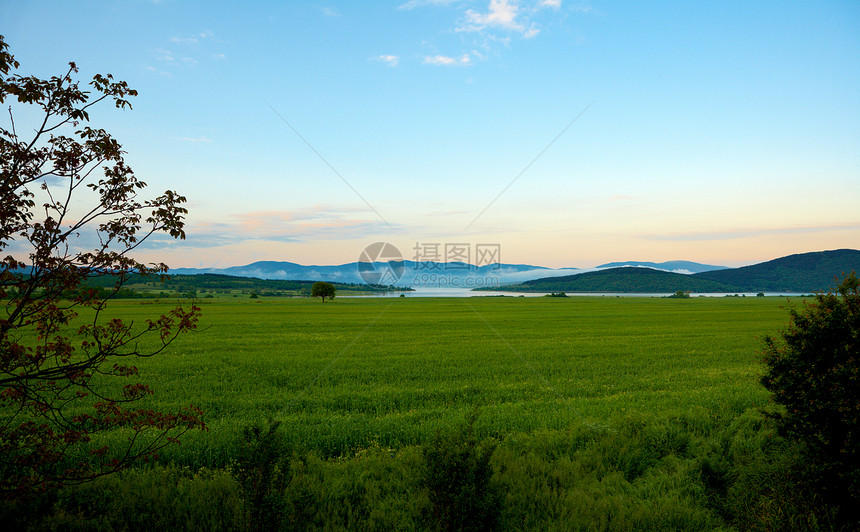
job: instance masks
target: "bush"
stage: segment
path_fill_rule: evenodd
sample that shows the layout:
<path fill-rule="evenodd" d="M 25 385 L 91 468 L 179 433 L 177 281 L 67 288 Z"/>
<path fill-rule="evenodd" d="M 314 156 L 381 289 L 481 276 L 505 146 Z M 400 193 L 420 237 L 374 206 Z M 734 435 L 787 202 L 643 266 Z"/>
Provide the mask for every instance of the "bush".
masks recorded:
<path fill-rule="evenodd" d="M 844 278 L 833 293 L 816 295 L 813 303 L 804 303 L 803 309 L 790 308 L 790 325 L 781 334 L 781 340 L 766 337 L 763 360 L 766 370 L 761 382 L 773 395 L 773 400 L 785 409 L 774 414 L 780 434 L 802 443 L 807 471 L 816 491 L 820 493 L 824 502 L 841 508 L 841 519 L 853 522 L 860 516 L 860 403 L 860 282 L 853 272 Z"/>
<path fill-rule="evenodd" d="M 679 290 L 670 295 L 665 297 L 672 298 L 690 298 L 690 292 L 688 291 Z"/>
<path fill-rule="evenodd" d="M 428 494 L 432 506 L 434 526 L 443 530 L 491 530 L 495 528 L 499 512 L 499 498 L 490 485 L 492 470 L 490 458 L 496 446 L 492 441 L 480 444 L 475 437 L 473 427 L 477 415 L 471 414 L 461 431 L 444 436 L 438 434 L 424 449 L 425 465 L 421 477 L 421 484 Z"/>
<path fill-rule="evenodd" d="M 280 421 L 269 421 L 267 426 L 250 426 L 243 429 L 243 438 L 240 444 L 239 457 L 235 465 L 235 475 L 242 488 L 243 498 L 247 519 L 245 528 L 249 530 L 278 530 L 285 513 L 282 493 L 285 487 L 290 466 L 290 455 L 283 433 L 279 431 Z"/>

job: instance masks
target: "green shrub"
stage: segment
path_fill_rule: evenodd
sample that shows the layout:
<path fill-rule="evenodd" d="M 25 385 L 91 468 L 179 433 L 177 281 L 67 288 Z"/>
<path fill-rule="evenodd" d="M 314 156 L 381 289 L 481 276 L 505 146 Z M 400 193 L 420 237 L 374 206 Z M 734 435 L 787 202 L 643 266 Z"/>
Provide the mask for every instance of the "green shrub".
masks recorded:
<path fill-rule="evenodd" d="M 228 531 L 242 529 L 242 508 L 240 487 L 228 471 L 202 468 L 196 471 L 189 468 L 174 466 L 154 466 L 128 470 L 112 475 L 99 478 L 90 483 L 66 488 L 45 495 L 24 505 L 5 502 L 0 508 L 0 522 L 5 530 L 109 531 L 116 530 L 197 530 Z"/>
<path fill-rule="evenodd" d="M 473 428 L 477 416 L 473 412 L 460 430 L 446 435 L 438 434 L 424 449 L 425 464 L 421 476 L 421 485 L 427 492 L 432 508 L 432 515 L 427 516 L 434 526 L 443 530 L 491 530 L 495 528 L 498 517 L 498 498 L 496 492 L 491 486 L 492 469 L 490 465 L 490 458 L 496 446 L 495 440 L 488 440 L 478 443 Z"/>
<path fill-rule="evenodd" d="M 766 371 L 760 382 L 773 394 L 773 400 L 785 409 L 773 414 L 781 435 L 803 444 L 806 477 L 826 503 L 840 507 L 843 521 L 854 523 L 860 518 L 860 294 L 858 277 L 853 273 L 844 278 L 833 293 L 819 294 L 812 303 L 804 303 L 803 309 L 790 308 L 791 322 L 779 341 L 770 337 L 765 338 L 764 361 Z"/>
<path fill-rule="evenodd" d="M 235 475 L 242 488 L 246 519 L 246 530 L 278 530 L 284 517 L 285 507 L 282 495 L 285 486 L 290 464 L 290 455 L 283 435 L 278 429 L 281 423 L 277 421 L 269 421 L 268 426 L 255 425 L 245 428 L 238 452 L 239 457 L 235 463 Z"/>

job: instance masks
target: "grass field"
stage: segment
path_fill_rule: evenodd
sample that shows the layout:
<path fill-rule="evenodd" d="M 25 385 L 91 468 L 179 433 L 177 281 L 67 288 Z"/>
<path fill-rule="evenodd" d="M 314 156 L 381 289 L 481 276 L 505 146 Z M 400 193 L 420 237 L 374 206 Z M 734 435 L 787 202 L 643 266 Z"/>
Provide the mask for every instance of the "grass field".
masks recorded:
<path fill-rule="evenodd" d="M 435 431 L 462 421 L 469 410 L 480 410 L 476 428 L 481 435 L 503 436 L 507 432 L 566 427 L 572 422 L 603 423 L 628 416 L 733 415 L 766 400 L 766 392 L 758 383 L 761 336 L 776 333 L 786 320 L 785 298 L 702 298 L 687 300 L 648 298 L 397 298 L 340 299 L 324 304 L 309 299 L 223 300 L 204 305 L 200 331 L 180 338 L 165 355 L 141 362 L 141 379 L 157 390 L 152 402 L 161 409 L 193 403 L 203 409 L 211 433 L 190 436 L 179 452 L 212 465 L 223 463 L 219 447 L 243 426 L 271 418 L 282 421 L 296 444 L 328 456 L 351 453 L 374 442 L 390 448 L 423 442 Z M 168 308 L 144 302 L 120 301 L 112 304 L 113 314 L 138 321 Z"/>
<path fill-rule="evenodd" d="M 768 394 L 759 383 L 762 336 L 775 334 L 787 323 L 786 298 L 708 298 L 674 299 L 622 297 L 486 298 L 352 298 L 327 302 L 290 298 L 228 298 L 203 300 L 199 331 L 179 338 L 164 355 L 140 361 L 140 379 L 156 391 L 145 406 L 171 411 L 191 403 L 203 409 L 209 431 L 186 434 L 181 445 L 165 448 L 156 464 L 63 491 L 30 510 L 0 510 L 0 516 L 40 523 L 32 529 L 276 529 L 361 530 L 450 529 L 594 530 L 827 528 L 828 511 L 797 490 L 790 474 L 795 454 L 790 443 L 778 437 L 760 410 L 768 407 Z M 130 300 L 112 302 L 109 314 L 139 323 L 172 307 L 166 302 Z M 108 442 L 126 435 L 106 434 Z"/>

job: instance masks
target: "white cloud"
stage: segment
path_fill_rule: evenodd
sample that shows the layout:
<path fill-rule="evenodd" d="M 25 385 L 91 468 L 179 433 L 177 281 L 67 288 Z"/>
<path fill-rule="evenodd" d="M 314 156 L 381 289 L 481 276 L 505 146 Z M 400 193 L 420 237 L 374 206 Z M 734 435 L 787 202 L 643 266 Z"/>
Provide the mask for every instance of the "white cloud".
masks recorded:
<path fill-rule="evenodd" d="M 171 42 L 183 44 L 198 44 L 199 40 L 195 37 L 172 37 L 170 40 Z"/>
<path fill-rule="evenodd" d="M 390 66 L 394 67 L 398 65 L 400 59 L 398 55 L 382 54 L 384 55 L 379 55 L 376 59 L 389 65 Z"/>
<path fill-rule="evenodd" d="M 537 23 L 530 20 L 541 7 L 560 8 L 561 0 L 544 0 L 535 7 L 525 10 L 521 10 L 518 0 L 490 0 L 486 13 L 468 9 L 465 14 L 465 22 L 453 31 L 458 32 L 483 32 L 487 30 L 505 30 L 520 33 L 525 40 L 535 37 L 542 31 Z M 487 38 L 498 41 L 503 42 L 503 39 L 490 33 Z"/>
<path fill-rule="evenodd" d="M 532 38 L 536 36 L 540 33 L 540 30 L 535 23 L 532 23 L 527 31 L 524 32 L 523 37 L 523 38 L 527 39 Z"/>
<path fill-rule="evenodd" d="M 523 30 L 523 25 L 517 21 L 519 9 L 518 3 L 514 0 L 490 0 L 487 13 L 480 13 L 473 10 L 467 10 L 466 15 L 468 25 L 461 28 L 461 31 L 479 31 L 487 27 L 496 27 L 519 31 Z"/>
<path fill-rule="evenodd" d="M 169 39 L 170 41 L 175 43 L 184 44 L 194 45 L 199 44 L 201 40 L 209 39 L 213 37 L 214 34 L 210 31 L 206 30 L 208 31 L 203 31 L 191 36 L 187 36 L 183 37 L 175 36 Z"/>
<path fill-rule="evenodd" d="M 226 54 L 220 53 L 215 53 L 217 54 L 212 54 L 212 58 L 214 59 L 223 60 L 221 59 L 226 59 Z"/>
<path fill-rule="evenodd" d="M 467 33 L 478 34 L 473 40 L 472 46 L 481 49 L 484 54 L 473 53 L 462 56 L 442 55 L 424 55 L 424 64 L 451 66 L 463 66 L 485 59 L 485 54 L 491 54 L 500 46 L 508 47 L 514 38 L 531 39 L 538 37 L 542 33 L 544 24 L 549 24 L 551 19 L 559 17 L 556 12 L 562 10 L 562 0 L 483 0 L 479 3 L 484 7 L 476 6 L 477 2 L 461 0 L 407 0 L 398 7 L 403 11 L 427 6 L 448 7 L 448 11 L 460 13 L 448 34 Z M 587 0 L 581 0 L 581 3 L 569 9 L 582 12 L 591 10 Z M 421 41 L 422 46 L 426 46 L 435 54 L 440 47 L 432 40 Z"/>
<path fill-rule="evenodd" d="M 322 7 L 321 10 L 323 15 L 329 17 L 340 17 L 341 15 L 335 8 L 331 7 Z"/>
<path fill-rule="evenodd" d="M 471 58 L 468 54 L 464 54 L 458 58 L 454 57 L 439 55 L 425 57 L 423 63 L 438 66 L 466 66 L 471 64 Z"/>
<path fill-rule="evenodd" d="M 466 19 L 469 23 L 468 29 L 475 31 L 481 30 L 487 27 L 494 27 L 505 28 L 511 30 L 521 30 L 522 26 L 517 20 L 517 16 L 519 9 L 516 0 L 490 0 L 489 12 L 485 13 L 479 13 L 471 9 L 466 12 Z"/>
<path fill-rule="evenodd" d="M 174 62 L 175 58 L 170 50 L 163 49 L 159 49 L 161 48 L 153 50 L 156 54 L 156 59 L 160 61 L 169 62 Z"/>
<path fill-rule="evenodd" d="M 213 142 L 211 139 L 204 137 L 193 138 L 189 137 L 181 137 L 177 139 L 184 142 L 201 143 L 209 143 Z"/>

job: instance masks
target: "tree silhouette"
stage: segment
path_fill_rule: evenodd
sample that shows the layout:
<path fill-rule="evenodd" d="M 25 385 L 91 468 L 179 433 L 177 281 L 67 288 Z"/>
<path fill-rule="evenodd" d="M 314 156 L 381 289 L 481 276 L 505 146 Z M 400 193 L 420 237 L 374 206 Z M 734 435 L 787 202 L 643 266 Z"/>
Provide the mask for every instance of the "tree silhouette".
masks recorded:
<path fill-rule="evenodd" d="M 319 281 L 312 285 L 311 293 L 312 297 L 321 297 L 323 304 L 326 298 L 333 299 L 336 293 L 336 288 L 332 284 L 327 282 Z"/>
<path fill-rule="evenodd" d="M 108 302 L 132 274 L 159 275 L 167 271 L 165 264 L 142 264 L 129 255 L 146 239 L 157 232 L 184 239 L 185 198 L 170 190 L 149 201 L 137 197 L 145 185 L 124 161 L 122 146 L 104 130 L 89 126 L 90 107 L 107 100 L 123 110 L 137 93 L 111 76 L 96 75 L 85 91 L 74 78 L 78 68 L 72 62 L 64 75 L 43 79 L 15 74 L 19 66 L 0 35 L 0 103 L 9 103 L 5 121 L 0 123 L 0 254 L 0 267 L 0 496 L 19 498 L 57 485 L 78 483 L 125 468 L 141 458 L 149 457 L 190 429 L 205 428 L 199 410 L 192 406 L 170 413 L 134 408 L 130 405 L 153 391 L 133 378 L 139 374 L 132 359 L 160 354 L 179 334 L 196 328 L 200 308 L 179 306 L 140 325 L 103 317 Z M 121 428 L 128 437 L 120 445 L 96 447 L 92 439 L 97 433 Z M 111 278 L 113 286 L 107 292 L 86 286 L 88 278 Z M 113 385 L 111 377 L 132 379 L 122 387 Z M 16 123 L 16 116 L 34 119 L 31 123 Z"/>

